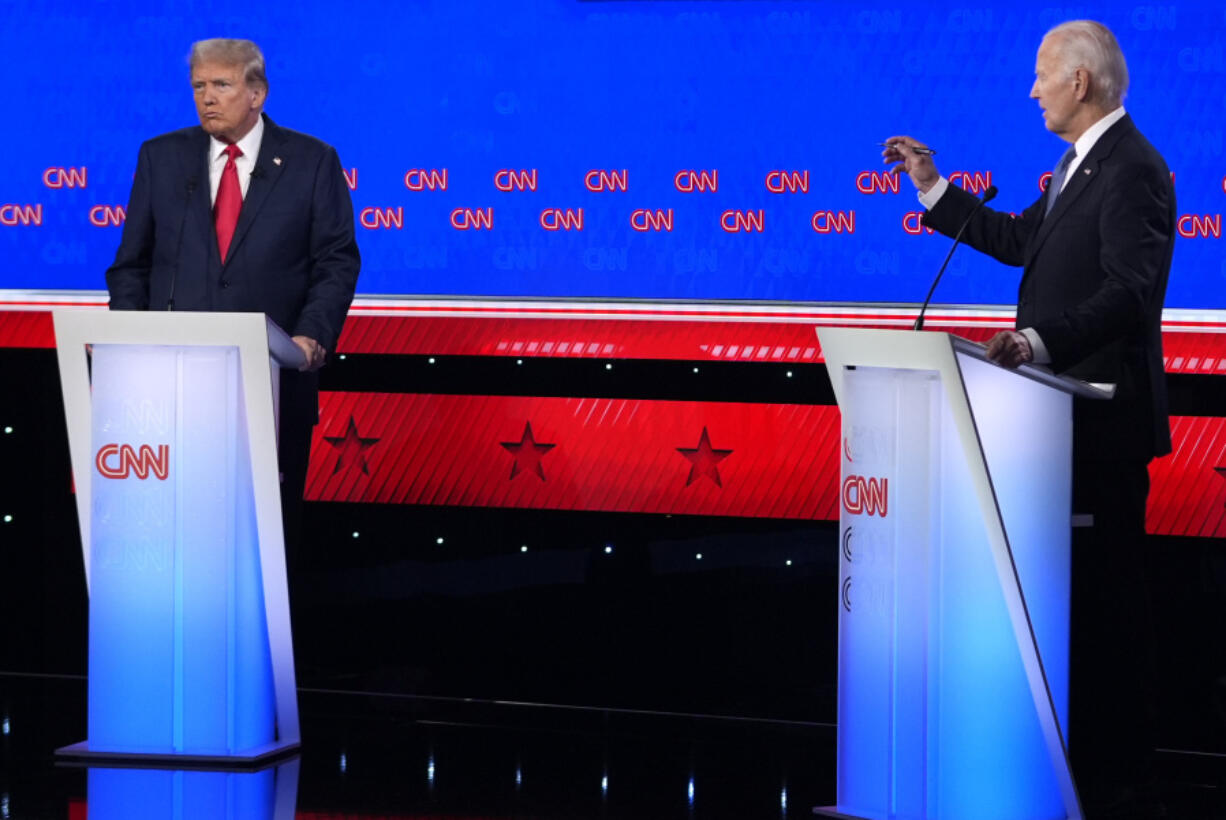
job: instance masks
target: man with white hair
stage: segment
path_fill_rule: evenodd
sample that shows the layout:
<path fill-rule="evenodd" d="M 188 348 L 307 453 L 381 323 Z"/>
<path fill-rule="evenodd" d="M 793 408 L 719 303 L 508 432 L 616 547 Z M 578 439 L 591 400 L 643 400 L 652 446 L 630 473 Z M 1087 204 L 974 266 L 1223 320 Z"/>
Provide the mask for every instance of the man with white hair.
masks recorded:
<path fill-rule="evenodd" d="M 1135 788 L 1149 780 L 1154 701 L 1153 629 L 1145 580 L 1143 553 L 1149 460 L 1171 452 L 1160 322 L 1175 237 L 1175 195 L 1170 173 L 1158 151 L 1142 136 L 1122 106 L 1129 82 L 1125 59 L 1113 33 L 1099 22 L 1082 20 L 1063 23 L 1046 33 L 1038 50 L 1031 97 L 1039 102 L 1048 129 L 1070 144 L 1041 197 L 1017 216 L 977 206 L 980 200 L 941 177 L 923 143 L 903 135 L 887 139 L 883 158 L 910 176 L 927 211 L 923 224 L 950 236 L 967 220 L 966 243 L 1006 264 L 1022 268 L 1015 330 L 1002 332 L 989 341 L 988 356 L 1008 367 L 1031 361 L 1086 381 L 1116 384 L 1112 401 L 1074 400 L 1073 511 L 1093 515 L 1093 527 L 1076 534 L 1073 547 L 1072 660 L 1069 749 L 1089 816 L 1164 816 Z M 1017 408 L 1019 431 L 1027 428 L 1026 408 Z"/>
<path fill-rule="evenodd" d="M 318 371 L 336 344 L 354 292 L 360 264 L 351 201 L 336 150 L 317 139 L 279 126 L 262 112 L 268 89 L 264 58 L 256 44 L 248 40 L 212 39 L 193 43 L 189 57 L 190 80 L 200 125 L 157 136 L 141 145 L 120 246 L 106 276 L 112 310 L 262 311 L 289 333 L 305 354 L 304 372 L 282 371 L 279 454 L 283 476 L 282 501 L 290 559 L 294 557 L 312 428 L 317 420 Z"/>

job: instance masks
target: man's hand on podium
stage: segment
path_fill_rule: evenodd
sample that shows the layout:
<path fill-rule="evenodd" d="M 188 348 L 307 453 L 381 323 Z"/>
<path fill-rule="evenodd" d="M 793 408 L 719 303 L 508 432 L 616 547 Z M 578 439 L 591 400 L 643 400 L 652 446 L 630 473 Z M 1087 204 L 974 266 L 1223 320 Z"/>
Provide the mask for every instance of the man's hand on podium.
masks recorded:
<path fill-rule="evenodd" d="M 1024 334 L 1014 331 L 1002 331 L 993 337 L 986 346 L 986 354 L 988 359 L 1004 367 L 1015 368 L 1022 364 L 1031 362 L 1034 358 L 1033 351 L 1028 339 Z"/>
<path fill-rule="evenodd" d="M 316 340 L 306 336 L 298 335 L 291 338 L 303 350 L 306 360 L 304 364 L 299 367 L 299 371 L 314 371 L 319 369 L 324 365 L 326 358 L 326 350 Z"/>

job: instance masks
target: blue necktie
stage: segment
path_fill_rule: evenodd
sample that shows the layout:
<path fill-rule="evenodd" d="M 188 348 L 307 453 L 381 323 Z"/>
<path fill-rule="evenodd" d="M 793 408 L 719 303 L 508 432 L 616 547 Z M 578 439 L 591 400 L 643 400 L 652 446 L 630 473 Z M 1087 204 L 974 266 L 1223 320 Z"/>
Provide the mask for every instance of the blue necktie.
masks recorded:
<path fill-rule="evenodd" d="M 1058 164 L 1051 177 L 1048 188 L 1048 196 L 1046 206 L 1045 215 L 1050 213 L 1060 193 L 1069 168 L 1076 155 L 1075 146 L 1070 145 Z"/>

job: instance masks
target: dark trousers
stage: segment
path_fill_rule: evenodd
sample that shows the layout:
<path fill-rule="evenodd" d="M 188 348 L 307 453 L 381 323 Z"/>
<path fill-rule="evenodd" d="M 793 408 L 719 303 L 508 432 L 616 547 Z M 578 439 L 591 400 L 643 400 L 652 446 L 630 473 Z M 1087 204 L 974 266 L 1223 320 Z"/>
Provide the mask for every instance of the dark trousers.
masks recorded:
<path fill-rule="evenodd" d="M 1075 776 L 1083 790 L 1141 783 L 1149 779 L 1154 737 L 1156 701 L 1155 637 L 1145 562 L 1145 513 L 1149 482 L 1147 460 L 1078 460 L 1074 465 L 1074 512 L 1094 515 L 1093 527 L 1074 529 L 1072 559 L 1071 659 L 1069 748 Z"/>
<path fill-rule="evenodd" d="M 278 425 L 278 463 L 282 477 L 281 490 L 281 504 L 286 553 L 287 571 L 291 595 L 297 575 L 302 568 L 304 491 L 309 461 L 311 438 L 314 426 L 318 419 L 318 382 L 317 375 L 281 370 L 281 392 Z"/>

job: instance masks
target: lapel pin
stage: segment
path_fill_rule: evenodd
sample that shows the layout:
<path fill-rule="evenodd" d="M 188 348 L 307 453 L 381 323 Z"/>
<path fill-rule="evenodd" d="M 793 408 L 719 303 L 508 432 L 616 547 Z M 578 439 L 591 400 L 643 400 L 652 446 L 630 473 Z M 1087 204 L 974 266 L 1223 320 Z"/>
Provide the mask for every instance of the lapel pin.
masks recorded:
<path fill-rule="evenodd" d="M 1087 176 L 1091 174 L 1091 169 L 1087 168 L 1082 172 Z"/>
<path fill-rule="evenodd" d="M 273 163 L 278 166 L 282 165 L 282 160 L 279 156 L 273 158 Z"/>

